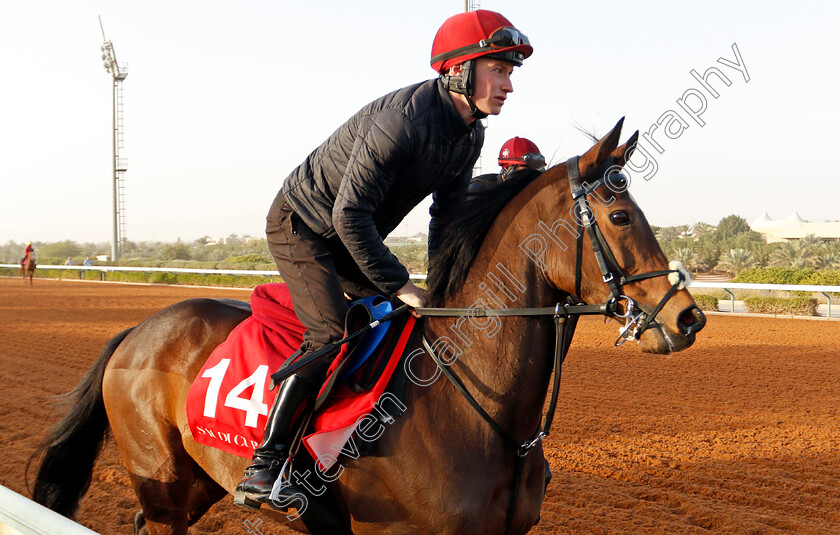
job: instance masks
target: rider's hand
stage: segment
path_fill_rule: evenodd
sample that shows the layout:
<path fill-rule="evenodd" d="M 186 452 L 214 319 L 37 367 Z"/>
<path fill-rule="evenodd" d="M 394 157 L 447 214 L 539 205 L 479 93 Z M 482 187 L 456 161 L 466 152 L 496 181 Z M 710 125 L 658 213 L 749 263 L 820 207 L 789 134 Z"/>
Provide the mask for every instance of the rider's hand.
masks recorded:
<path fill-rule="evenodd" d="M 397 291 L 396 296 L 403 302 L 413 308 L 425 307 L 425 290 L 416 286 L 409 279 L 406 284 Z M 411 314 L 417 318 L 421 317 L 413 310 L 411 310 Z"/>

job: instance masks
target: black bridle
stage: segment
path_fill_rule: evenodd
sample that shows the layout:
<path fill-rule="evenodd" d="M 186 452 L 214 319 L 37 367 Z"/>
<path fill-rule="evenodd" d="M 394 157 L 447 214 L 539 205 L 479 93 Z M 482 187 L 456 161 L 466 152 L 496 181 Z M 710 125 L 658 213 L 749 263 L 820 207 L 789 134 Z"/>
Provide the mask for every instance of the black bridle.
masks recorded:
<path fill-rule="evenodd" d="M 611 296 L 608 302 L 612 302 L 614 306 L 613 316 L 624 319 L 626 323 L 615 343 L 618 347 L 629 339 L 638 340 L 672 296 L 680 289 L 684 288 L 689 281 L 688 273 L 680 266 L 673 269 L 653 271 L 636 275 L 626 276 L 616 260 L 593 215 L 587 195 L 601 187 L 628 179 L 623 175 L 609 172 L 616 168 L 611 158 L 594 172 L 601 175 L 596 181 L 583 184 L 578 165 L 579 157 L 575 156 L 566 162 L 569 182 L 573 201 L 576 205 L 577 222 L 575 284 L 575 295 L 581 300 L 582 269 L 583 227 L 585 227 L 590 239 L 595 257 L 602 275 L 603 282 L 608 285 Z M 622 286 L 635 282 L 662 276 L 669 276 L 676 273 L 676 279 L 669 290 L 649 314 L 637 309 L 633 299 L 621 293 Z M 617 313 L 617 304 L 623 300 L 627 301 L 625 312 L 621 314 Z"/>
<path fill-rule="evenodd" d="M 549 435 L 559 395 L 562 367 L 567 353 L 565 324 L 568 316 L 599 315 L 624 319 L 626 323 L 615 343 L 620 346 L 628 339 L 638 340 L 671 297 L 688 282 L 687 274 L 680 268 L 655 271 L 625 277 L 595 220 L 587 199 L 588 194 L 616 179 L 610 172 L 615 166 L 602 166 L 597 169 L 604 174 L 597 180 L 583 185 L 576 156 L 566 162 L 573 202 L 577 204 L 577 241 L 575 277 L 575 297 L 581 301 L 583 234 L 583 226 L 586 228 L 604 282 L 608 285 L 611 295 L 605 303 L 598 305 L 589 305 L 575 302 L 570 299 L 553 307 L 505 309 L 457 308 L 415 308 L 416 312 L 422 316 L 451 317 L 512 317 L 552 316 L 555 327 L 555 344 L 551 398 L 541 427 L 525 442 L 518 441 L 507 432 L 483 409 L 458 376 L 436 353 L 424 334 L 422 343 L 442 373 L 473 408 L 517 455 L 514 478 L 514 489 L 506 516 L 505 533 L 510 526 L 517 502 L 525 459 L 529 451 Z M 660 276 L 669 276 L 676 273 L 676 280 L 650 314 L 637 310 L 634 300 L 620 292 L 623 285 Z M 626 300 L 624 313 L 618 313 L 618 303 Z"/>

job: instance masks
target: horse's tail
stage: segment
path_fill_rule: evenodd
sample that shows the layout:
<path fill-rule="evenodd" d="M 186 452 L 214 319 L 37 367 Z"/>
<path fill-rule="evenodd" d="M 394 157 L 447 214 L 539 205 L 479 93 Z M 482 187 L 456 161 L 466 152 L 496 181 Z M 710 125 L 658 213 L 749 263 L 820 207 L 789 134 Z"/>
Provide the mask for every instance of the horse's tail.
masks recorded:
<path fill-rule="evenodd" d="M 102 384 L 105 368 L 116 349 L 133 328 L 120 333 L 108 342 L 95 363 L 75 388 L 66 396 L 73 405 L 69 412 L 53 430 L 30 459 L 30 463 L 37 457 L 44 454 L 33 489 L 33 500 L 71 519 L 75 515 L 81 499 L 87 491 L 91 481 L 93 465 L 103 446 L 109 426 L 102 395 Z"/>

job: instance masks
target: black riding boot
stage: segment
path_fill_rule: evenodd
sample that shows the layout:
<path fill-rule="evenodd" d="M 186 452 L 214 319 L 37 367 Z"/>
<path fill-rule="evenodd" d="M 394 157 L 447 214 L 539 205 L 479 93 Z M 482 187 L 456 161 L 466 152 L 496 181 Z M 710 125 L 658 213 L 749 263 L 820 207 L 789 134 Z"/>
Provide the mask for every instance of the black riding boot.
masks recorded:
<path fill-rule="evenodd" d="M 313 382 L 299 375 L 291 375 L 282 384 L 269 414 L 262 442 L 255 450 L 252 464 L 246 469 L 244 477 L 236 488 L 234 503 L 245 507 L 258 509 L 267 499 L 286 459 L 299 422 L 312 408 L 313 400 Z"/>

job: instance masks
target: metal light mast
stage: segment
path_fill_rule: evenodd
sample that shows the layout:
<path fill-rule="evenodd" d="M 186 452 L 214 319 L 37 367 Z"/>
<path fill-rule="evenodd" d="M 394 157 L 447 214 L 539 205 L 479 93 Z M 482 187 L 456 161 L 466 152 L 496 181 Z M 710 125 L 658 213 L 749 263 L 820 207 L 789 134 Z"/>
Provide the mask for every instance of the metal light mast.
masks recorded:
<path fill-rule="evenodd" d="M 464 12 L 474 11 L 480 9 L 480 0 L 464 0 L 463 2 Z M 472 173 L 474 177 L 480 175 L 482 171 L 482 159 L 480 155 L 476 161 Z M 480 120 L 486 129 L 489 125 L 486 117 Z"/>
<path fill-rule="evenodd" d="M 99 21 L 104 43 L 101 48 L 105 71 L 112 75 L 113 85 L 112 91 L 113 117 L 112 133 L 113 137 L 113 220 L 112 261 L 118 260 L 125 237 L 124 175 L 127 169 L 126 159 L 120 157 L 120 151 L 123 147 L 123 96 L 122 83 L 128 75 L 128 65 L 124 63 L 118 63 L 113 45 L 105 36 L 104 28 L 100 16 Z"/>

